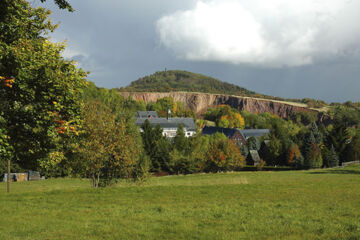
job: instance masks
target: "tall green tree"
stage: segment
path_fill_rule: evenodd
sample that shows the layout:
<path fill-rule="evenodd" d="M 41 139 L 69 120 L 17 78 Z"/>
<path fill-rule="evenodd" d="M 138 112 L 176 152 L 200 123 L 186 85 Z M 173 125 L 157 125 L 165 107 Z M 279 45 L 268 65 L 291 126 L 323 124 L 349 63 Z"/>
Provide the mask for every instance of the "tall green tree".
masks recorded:
<path fill-rule="evenodd" d="M 93 187 L 97 187 L 101 185 L 105 186 L 111 184 L 119 178 L 131 178 L 139 161 L 142 156 L 142 149 L 141 139 L 137 129 L 132 127 L 131 122 L 127 122 L 126 119 L 120 118 L 109 109 L 105 107 L 99 102 L 90 102 L 85 104 L 83 111 L 84 120 L 83 125 L 83 134 L 78 149 L 80 154 L 79 163 L 80 167 L 76 168 L 92 179 Z"/>
<path fill-rule="evenodd" d="M 347 128 L 346 122 L 344 122 L 340 120 L 335 120 L 333 127 L 331 131 L 328 136 L 327 142 L 328 146 L 334 145 L 335 150 L 338 154 L 340 159 L 339 158 L 340 165 L 346 158 L 346 149 L 348 142 L 349 144 L 350 137 Z"/>
<path fill-rule="evenodd" d="M 339 158 L 337 154 L 333 145 L 332 145 L 330 149 L 326 159 L 327 165 L 329 167 L 335 167 L 339 165 Z"/>
<path fill-rule="evenodd" d="M 352 161 L 356 161 L 360 160 L 360 130 L 358 129 L 356 134 L 352 137 L 351 138 L 344 151 L 345 153 L 343 154 L 344 158 L 344 161 L 348 162 Z"/>
<path fill-rule="evenodd" d="M 323 140 L 323 136 L 321 132 L 321 130 L 320 132 L 317 125 L 314 121 L 313 123 L 312 121 L 310 129 L 314 136 L 316 144 L 320 145 L 321 143 L 322 145 Z"/>
<path fill-rule="evenodd" d="M 316 142 L 316 140 L 312 131 L 311 130 L 306 139 L 306 141 L 304 145 L 305 152 L 304 167 L 307 168 L 318 168 L 322 166 L 323 162 L 320 148 Z"/>
<path fill-rule="evenodd" d="M 33 8 L 26 0 L 1 0 L 0 6 L 0 111 L 4 119 L 7 134 L 10 138 L 8 142 L 14 150 L 13 160 L 26 169 L 38 169 L 41 161 L 48 158 L 51 152 L 59 150 L 62 144 L 62 139 L 70 135 L 75 134 L 80 122 L 80 106 L 79 95 L 86 83 L 85 79 L 86 73 L 76 67 L 75 63 L 62 58 L 61 53 L 65 48 L 64 44 L 53 44 L 48 39 L 48 33 L 54 31 L 56 27 L 49 18 L 50 11 L 40 8 Z M 66 1 L 57 1 L 60 5 Z"/>
<path fill-rule="evenodd" d="M 279 156 L 281 155 L 282 147 L 281 142 L 276 137 L 274 134 L 270 134 L 270 139 L 268 143 L 264 146 L 261 152 L 261 154 L 262 158 L 266 161 L 267 165 L 278 165 L 280 161 L 279 160 Z"/>
<path fill-rule="evenodd" d="M 147 155 L 150 156 L 152 155 L 152 152 L 155 146 L 155 143 L 153 135 L 153 130 L 148 119 L 147 118 L 142 126 L 142 130 L 141 134 L 143 143 L 144 149 Z"/>
<path fill-rule="evenodd" d="M 173 140 L 173 146 L 176 150 L 187 154 L 189 150 L 189 141 L 185 134 L 184 128 L 182 124 L 179 124 L 178 127 L 176 134 Z"/>
<path fill-rule="evenodd" d="M 151 171 L 154 172 L 168 171 L 168 164 L 170 160 L 170 154 L 172 146 L 169 139 L 162 134 L 163 131 L 159 124 L 153 129 L 149 121 L 145 119 L 144 125 L 143 123 L 142 130 L 143 130 L 141 134 L 144 146 L 144 149 L 147 155 L 149 156 L 151 164 Z"/>

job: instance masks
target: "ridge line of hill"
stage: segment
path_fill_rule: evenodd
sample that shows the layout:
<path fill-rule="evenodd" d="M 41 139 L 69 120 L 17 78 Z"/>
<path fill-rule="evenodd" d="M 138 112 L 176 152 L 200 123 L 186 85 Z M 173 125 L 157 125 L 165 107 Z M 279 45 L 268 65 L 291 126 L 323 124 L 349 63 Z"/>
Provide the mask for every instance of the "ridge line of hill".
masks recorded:
<path fill-rule="evenodd" d="M 169 70 L 165 71 L 159 71 L 147 76 L 138 79 L 126 87 L 122 87 L 118 89 L 121 92 L 183 92 L 200 93 L 217 94 L 230 95 L 242 97 L 250 97 L 260 99 L 272 100 L 274 102 L 283 102 L 289 104 L 294 104 L 298 106 L 303 106 L 308 105 L 309 108 L 316 108 L 318 109 L 329 105 L 323 101 L 311 99 L 287 99 L 256 93 L 240 86 L 222 81 L 218 79 L 201 74 L 178 70 Z"/>

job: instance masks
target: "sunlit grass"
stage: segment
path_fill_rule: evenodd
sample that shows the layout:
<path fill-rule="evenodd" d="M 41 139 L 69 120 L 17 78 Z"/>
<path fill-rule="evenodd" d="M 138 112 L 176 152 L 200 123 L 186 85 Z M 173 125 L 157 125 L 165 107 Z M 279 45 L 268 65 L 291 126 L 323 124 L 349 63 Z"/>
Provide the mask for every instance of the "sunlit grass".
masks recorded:
<path fill-rule="evenodd" d="M 12 183 L 12 194 L 6 194 L 6 183 L 0 183 L 0 207 L 1 211 L 0 226 L 0 239 L 360 239 L 360 166 L 350 166 L 350 167 L 328 170 L 276 172 L 248 172 L 209 174 L 201 174 L 152 178 L 144 185 L 122 182 L 115 186 L 104 189 L 92 189 L 88 179 L 55 179 L 33 182 Z"/>

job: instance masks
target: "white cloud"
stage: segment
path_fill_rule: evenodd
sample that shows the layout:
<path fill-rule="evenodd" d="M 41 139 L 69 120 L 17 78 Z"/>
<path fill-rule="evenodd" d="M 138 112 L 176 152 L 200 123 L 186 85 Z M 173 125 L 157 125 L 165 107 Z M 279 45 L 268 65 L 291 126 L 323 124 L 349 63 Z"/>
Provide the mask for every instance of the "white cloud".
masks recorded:
<path fill-rule="evenodd" d="M 355 0 L 241 0 L 198 0 L 192 10 L 180 11 L 164 16 L 157 21 L 156 25 L 160 40 L 166 47 L 174 51 L 178 57 L 191 60 L 228 62 L 236 64 L 247 63 L 270 67 L 293 66 L 299 66 L 313 63 L 318 58 L 326 58 L 358 53 L 360 48 L 360 27 L 358 23 L 360 19 L 360 1 Z"/>

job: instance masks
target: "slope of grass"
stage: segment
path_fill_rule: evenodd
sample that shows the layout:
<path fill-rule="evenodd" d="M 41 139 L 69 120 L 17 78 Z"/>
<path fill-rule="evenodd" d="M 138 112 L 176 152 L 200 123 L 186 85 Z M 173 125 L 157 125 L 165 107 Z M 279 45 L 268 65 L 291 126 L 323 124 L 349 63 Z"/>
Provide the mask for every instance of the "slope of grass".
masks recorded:
<path fill-rule="evenodd" d="M 351 166 L 346 168 L 327 170 L 277 172 L 244 172 L 221 174 L 206 174 L 153 178 L 143 186 L 122 182 L 116 186 L 104 189 L 91 189 L 89 180 L 71 179 L 59 179 L 31 182 L 13 183 L 11 195 L 5 194 L 6 184 L 1 182 L 0 205 L 1 212 L 0 225 L 0 239 L 211 239 L 360 239 L 360 166 Z"/>

